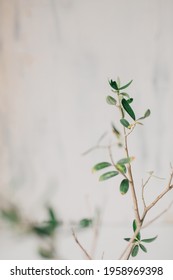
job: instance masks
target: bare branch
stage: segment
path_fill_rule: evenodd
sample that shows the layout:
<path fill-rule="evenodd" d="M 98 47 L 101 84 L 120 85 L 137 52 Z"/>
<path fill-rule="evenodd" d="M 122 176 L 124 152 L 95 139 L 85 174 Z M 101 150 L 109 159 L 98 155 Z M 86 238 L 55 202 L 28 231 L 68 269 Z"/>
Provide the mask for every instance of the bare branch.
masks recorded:
<path fill-rule="evenodd" d="M 78 239 L 73 229 L 72 230 L 72 234 L 74 238 L 75 241 L 83 252 L 87 258 L 87 259 L 92 260 L 91 256 L 90 256 L 81 244 Z"/>

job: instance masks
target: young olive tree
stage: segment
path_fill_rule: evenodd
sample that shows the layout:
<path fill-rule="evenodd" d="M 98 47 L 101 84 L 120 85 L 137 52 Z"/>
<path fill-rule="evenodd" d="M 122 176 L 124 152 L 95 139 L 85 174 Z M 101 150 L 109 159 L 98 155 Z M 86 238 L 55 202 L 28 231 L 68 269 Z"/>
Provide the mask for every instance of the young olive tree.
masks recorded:
<path fill-rule="evenodd" d="M 123 157 L 115 162 L 112 154 L 111 145 L 107 146 L 109 151 L 110 159 L 107 161 L 99 162 L 91 169 L 95 172 L 105 170 L 110 170 L 100 175 L 99 181 L 103 181 L 107 180 L 116 176 L 121 176 L 122 178 L 119 189 L 121 194 L 124 195 L 130 190 L 131 194 L 131 198 L 133 206 L 134 215 L 134 219 L 132 223 L 133 231 L 133 235 L 128 238 L 124 238 L 128 243 L 120 258 L 121 259 L 129 259 L 130 256 L 135 257 L 138 253 L 140 249 L 146 254 L 147 250 L 144 244 L 152 242 L 157 238 L 157 236 L 150 238 L 145 239 L 141 238 L 141 229 L 145 226 L 150 224 L 158 218 L 164 211 L 152 220 L 144 224 L 145 219 L 149 211 L 162 199 L 164 195 L 168 193 L 173 187 L 172 181 L 173 177 L 173 170 L 171 166 L 171 173 L 168 182 L 161 192 L 153 201 L 148 204 L 146 203 L 145 198 L 144 190 L 150 179 L 154 176 L 152 171 L 151 173 L 150 171 L 148 179 L 144 182 L 142 181 L 141 195 L 141 199 L 143 204 L 143 211 L 144 212 L 140 213 L 139 206 L 139 199 L 136 193 L 136 187 L 133 174 L 132 165 L 134 158 L 129 150 L 128 139 L 131 133 L 133 132 L 137 125 L 141 125 L 143 120 L 150 116 L 150 112 L 149 108 L 142 117 L 137 117 L 132 105 L 133 104 L 133 100 L 125 90 L 132 84 L 132 80 L 128 83 L 122 86 L 118 77 L 117 81 L 109 80 L 109 84 L 112 91 L 112 95 L 108 95 L 106 100 L 108 104 L 115 107 L 115 110 L 119 110 L 119 120 L 122 127 L 122 133 L 112 124 L 112 129 L 118 140 L 120 146 L 124 149 L 124 153 Z M 166 210 L 171 207 L 172 203 L 171 204 Z M 98 145 L 96 148 L 100 146 Z"/>

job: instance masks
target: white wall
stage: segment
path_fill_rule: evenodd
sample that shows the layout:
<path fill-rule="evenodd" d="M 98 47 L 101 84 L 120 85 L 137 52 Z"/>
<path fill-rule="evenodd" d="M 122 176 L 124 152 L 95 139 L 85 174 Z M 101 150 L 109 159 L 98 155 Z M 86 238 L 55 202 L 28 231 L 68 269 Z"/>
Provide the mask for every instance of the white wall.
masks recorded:
<path fill-rule="evenodd" d="M 0 7 L 0 155 L 0 184 L 2 193 L 8 193 L 22 208 L 25 214 L 37 218 L 44 216 L 42 212 L 45 203 L 51 202 L 59 214 L 66 222 L 92 215 L 97 207 L 104 209 L 104 220 L 97 253 L 98 259 L 105 251 L 105 258 L 117 258 L 124 245 L 122 238 L 131 231 L 130 227 L 133 216 L 131 209 L 130 194 L 122 198 L 118 190 L 118 178 L 99 184 L 97 175 L 92 175 L 91 168 L 97 162 L 108 159 L 108 153 L 101 150 L 92 153 L 85 157 L 81 156 L 82 152 L 93 146 L 101 135 L 110 128 L 111 121 L 119 125 L 118 116 L 105 102 L 105 98 L 110 91 L 107 79 L 120 77 L 124 83 L 133 78 L 134 82 L 129 90 L 135 99 L 134 106 L 139 115 L 149 107 L 153 114 L 145 122 L 145 126 L 137 128 L 130 141 L 131 152 L 136 158 L 134 165 L 136 182 L 141 188 L 141 178 L 146 178 L 148 171 L 153 170 L 161 177 L 169 177 L 169 164 L 173 159 L 172 95 L 173 79 L 173 35 L 172 31 L 173 21 L 172 13 L 173 5 L 172 0 L 130 0 L 91 0 L 87 1 L 73 0 L 0 0 Z M 165 241 L 173 248 L 172 237 L 172 210 L 145 231 L 147 236 L 157 234 L 161 237 L 150 248 L 148 255 L 141 255 L 141 258 L 161 258 L 172 259 L 173 250 L 167 251 Z M 19 243 L 2 231 L 0 258 L 34 258 L 35 256 L 28 243 Z M 80 258 L 81 254 L 71 236 L 62 237 L 60 246 L 65 258 Z M 152 213 L 152 217 L 164 209 L 172 199 L 171 192 Z M 163 188 L 164 181 L 153 180 L 152 191 L 153 198 Z M 89 242 L 90 232 L 80 236 L 84 243 Z M 148 196 L 148 202 L 151 197 L 151 192 Z M 111 247 L 115 248 L 113 253 Z"/>

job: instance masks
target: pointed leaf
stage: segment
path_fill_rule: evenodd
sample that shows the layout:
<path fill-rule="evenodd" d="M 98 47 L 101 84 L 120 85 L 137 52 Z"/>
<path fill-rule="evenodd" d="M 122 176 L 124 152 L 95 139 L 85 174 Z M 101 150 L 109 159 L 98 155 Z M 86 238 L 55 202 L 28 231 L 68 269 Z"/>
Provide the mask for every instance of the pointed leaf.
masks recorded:
<path fill-rule="evenodd" d="M 120 119 L 121 124 L 125 127 L 128 128 L 130 127 L 130 123 L 125 119 L 124 118 Z"/>
<path fill-rule="evenodd" d="M 117 101 L 111 96 L 107 96 L 106 100 L 109 105 L 116 105 Z"/>
<path fill-rule="evenodd" d="M 123 179 L 120 185 L 120 191 L 122 195 L 126 194 L 129 188 L 129 180 L 128 179 L 124 179 L 124 181 Z"/>
<path fill-rule="evenodd" d="M 118 89 L 119 91 L 117 83 L 115 82 L 117 81 L 110 80 L 109 83 L 112 88 L 117 91 Z"/>
<path fill-rule="evenodd" d="M 143 252 L 144 251 L 146 254 L 147 252 L 147 250 L 145 246 L 140 243 L 139 245 Z"/>
<path fill-rule="evenodd" d="M 90 219 L 85 218 L 81 220 L 80 219 L 79 225 L 80 227 L 85 228 L 86 228 L 92 225 L 93 221 L 94 220 Z"/>
<path fill-rule="evenodd" d="M 128 158 L 123 158 L 118 161 L 117 163 L 120 164 L 124 164 L 122 165 L 130 163 L 134 158 L 135 157 L 126 157 Z"/>
<path fill-rule="evenodd" d="M 120 90 L 127 88 L 130 84 L 131 84 L 133 80 L 130 81 L 130 82 L 123 86 L 118 89 Z"/>
<path fill-rule="evenodd" d="M 126 112 L 130 115 L 133 120 L 136 120 L 135 114 L 133 110 L 127 101 L 127 100 L 123 98 L 122 101 L 122 105 Z"/>
<path fill-rule="evenodd" d="M 143 117 L 139 118 L 138 120 L 144 119 L 150 116 L 151 112 L 149 108 L 145 113 Z"/>
<path fill-rule="evenodd" d="M 109 171 L 111 172 L 104 173 L 104 174 L 100 176 L 99 181 L 103 181 L 111 178 L 118 175 L 120 173 L 117 171 Z"/>
<path fill-rule="evenodd" d="M 132 250 L 131 255 L 133 257 L 137 256 L 139 250 L 139 246 L 137 245 L 135 245 Z"/>
<path fill-rule="evenodd" d="M 125 241 L 129 242 L 130 240 L 130 238 L 124 238 Z"/>
<path fill-rule="evenodd" d="M 126 174 L 127 169 L 126 171 L 126 166 L 122 164 L 116 164 L 115 166 L 117 170 L 124 174 L 125 172 Z"/>
<path fill-rule="evenodd" d="M 127 101 L 129 104 L 133 102 L 133 98 L 129 98 Z"/>
<path fill-rule="evenodd" d="M 92 168 L 93 173 L 94 172 L 95 172 L 107 167 L 111 166 L 112 164 L 108 162 L 102 162 L 97 164 Z"/>
<path fill-rule="evenodd" d="M 150 243 L 154 241 L 155 239 L 156 241 L 157 236 L 155 236 L 155 237 L 147 239 L 142 239 L 141 242 Z"/>
<path fill-rule="evenodd" d="M 135 232 L 137 228 L 137 224 L 135 219 L 133 222 L 133 231 Z M 139 240 L 141 239 L 141 235 L 139 231 L 137 235 L 136 234 L 136 239 Z"/>
<path fill-rule="evenodd" d="M 113 133 L 115 134 L 117 138 L 120 138 L 120 133 L 116 128 L 113 123 L 111 124 Z"/>

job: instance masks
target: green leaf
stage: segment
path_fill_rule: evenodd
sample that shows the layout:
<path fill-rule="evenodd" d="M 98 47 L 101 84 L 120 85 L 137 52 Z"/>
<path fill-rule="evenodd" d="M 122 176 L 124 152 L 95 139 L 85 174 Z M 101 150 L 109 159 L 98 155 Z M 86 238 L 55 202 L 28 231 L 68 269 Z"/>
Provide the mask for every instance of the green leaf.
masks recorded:
<path fill-rule="evenodd" d="M 133 102 L 133 98 L 129 98 L 127 101 L 129 104 Z"/>
<path fill-rule="evenodd" d="M 117 83 L 118 89 L 121 85 L 121 82 L 119 77 L 117 77 Z"/>
<path fill-rule="evenodd" d="M 145 246 L 140 243 L 139 245 L 143 252 L 144 251 L 146 254 L 147 252 L 147 250 Z"/>
<path fill-rule="evenodd" d="M 129 180 L 128 179 L 124 179 L 124 181 L 123 179 L 120 185 L 120 191 L 122 195 L 126 194 L 129 188 Z"/>
<path fill-rule="evenodd" d="M 130 81 L 130 82 L 123 86 L 118 89 L 120 90 L 127 88 L 130 84 L 131 84 L 133 80 Z"/>
<path fill-rule="evenodd" d="M 79 223 L 80 227 L 85 228 L 86 228 L 92 225 L 93 222 L 92 219 L 89 219 L 85 218 L 81 220 L 80 221 Z"/>
<path fill-rule="evenodd" d="M 128 128 L 130 127 L 130 123 L 125 119 L 124 118 L 120 119 L 121 124 L 125 127 Z"/>
<path fill-rule="evenodd" d="M 125 241 L 129 242 L 130 240 L 130 238 L 124 238 Z"/>
<path fill-rule="evenodd" d="M 133 220 L 133 231 L 135 232 L 137 228 L 137 225 L 136 220 Z"/>
<path fill-rule="evenodd" d="M 136 120 L 135 114 L 133 110 L 126 99 L 123 98 L 122 101 L 122 105 L 126 112 L 130 115 L 133 120 Z"/>
<path fill-rule="evenodd" d="M 124 174 L 125 172 L 126 174 L 127 169 L 126 171 L 126 166 L 122 164 L 116 164 L 115 166 L 117 170 Z"/>
<path fill-rule="evenodd" d="M 7 209 L 4 209 L 0 210 L 0 212 L 3 218 L 9 221 L 10 222 L 15 223 L 19 223 L 20 221 L 20 217 L 18 211 L 15 207 L 12 206 L 12 207 L 6 210 Z"/>
<path fill-rule="evenodd" d="M 54 259 L 55 256 L 54 255 L 52 251 L 52 249 L 39 248 L 38 251 L 39 254 L 42 258 L 47 259 Z"/>
<path fill-rule="evenodd" d="M 102 162 L 97 164 L 92 168 L 93 173 L 94 172 L 95 172 L 107 167 L 111 166 L 112 164 L 108 162 Z"/>
<path fill-rule="evenodd" d="M 135 219 L 133 222 L 133 231 L 135 232 L 137 228 L 137 224 Z M 136 234 L 136 239 L 139 240 L 141 239 L 141 235 L 139 231 L 137 235 Z"/>
<path fill-rule="evenodd" d="M 110 80 L 109 83 L 112 88 L 117 91 L 119 90 L 118 87 L 117 83 L 115 82 L 117 81 Z"/>
<path fill-rule="evenodd" d="M 37 235 L 42 236 L 51 236 L 55 228 L 50 224 L 51 225 L 39 226 L 34 226 L 32 227 L 32 231 L 36 233 Z"/>
<path fill-rule="evenodd" d="M 122 165 L 130 163 L 134 158 L 135 157 L 126 157 L 128 158 L 123 158 L 118 161 L 117 163 L 120 164 L 124 164 Z"/>
<path fill-rule="evenodd" d="M 53 208 L 49 207 L 48 209 L 49 217 L 50 215 L 50 220 L 51 222 L 56 224 L 57 222 L 57 221 Z"/>
<path fill-rule="evenodd" d="M 131 255 L 132 257 L 136 257 L 138 253 L 139 249 L 139 245 L 135 245 L 132 250 Z"/>
<path fill-rule="evenodd" d="M 111 124 L 113 133 L 114 133 L 119 140 L 120 137 L 120 133 L 116 128 L 113 123 Z"/>
<path fill-rule="evenodd" d="M 142 239 L 141 242 L 150 243 L 154 241 L 154 239 L 155 241 L 158 236 L 155 236 L 155 237 L 147 239 Z"/>
<path fill-rule="evenodd" d="M 151 112 L 149 108 L 145 113 L 143 117 L 139 118 L 138 120 L 144 119 L 150 116 Z"/>
<path fill-rule="evenodd" d="M 106 99 L 107 103 L 110 105 L 116 105 L 117 101 L 111 96 L 107 96 Z"/>
<path fill-rule="evenodd" d="M 118 175 L 120 173 L 117 171 L 109 171 L 111 172 L 104 173 L 104 174 L 100 176 L 99 181 L 103 181 L 111 178 Z"/>
<path fill-rule="evenodd" d="M 129 100 L 130 98 L 129 94 L 128 94 L 124 92 L 119 93 L 123 96 L 127 97 Z"/>

